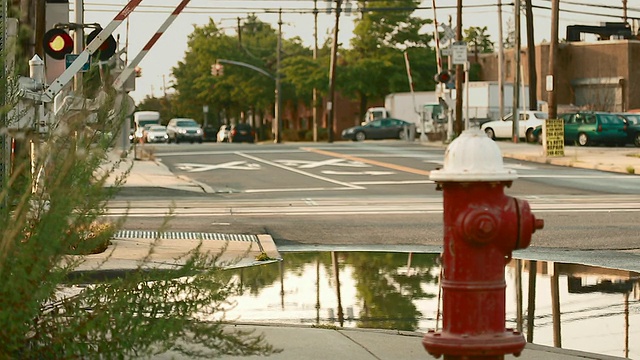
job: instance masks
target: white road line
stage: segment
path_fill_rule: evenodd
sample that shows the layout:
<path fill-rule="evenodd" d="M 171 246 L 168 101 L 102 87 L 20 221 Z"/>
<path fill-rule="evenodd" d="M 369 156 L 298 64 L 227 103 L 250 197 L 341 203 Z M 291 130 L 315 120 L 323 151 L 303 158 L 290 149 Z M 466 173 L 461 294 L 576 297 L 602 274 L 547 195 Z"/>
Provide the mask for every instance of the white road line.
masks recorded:
<path fill-rule="evenodd" d="M 225 163 L 217 164 L 209 164 L 187 163 L 180 163 L 175 165 L 176 168 L 187 172 L 201 172 L 219 169 L 247 170 L 258 170 L 261 168 L 259 164 L 248 163 L 245 161 L 233 161 Z"/>
<path fill-rule="evenodd" d="M 588 179 L 627 179 L 640 181 L 640 177 L 636 177 L 629 175 L 617 175 L 613 174 L 609 175 L 605 174 L 601 175 L 595 175 L 573 174 L 569 175 L 547 174 L 518 174 L 518 178 L 565 178 Z"/>
<path fill-rule="evenodd" d="M 293 172 L 320 180 L 336 184 L 352 189 L 366 189 L 363 187 L 344 182 L 335 180 L 303 171 L 289 167 L 284 166 L 273 162 L 256 157 L 247 154 L 242 152 L 235 152 L 236 155 L 251 159 L 255 161 L 260 162 L 276 167 Z"/>
<path fill-rule="evenodd" d="M 320 171 L 324 174 L 331 175 L 371 175 L 375 176 L 386 175 L 392 175 L 397 173 L 390 171 L 355 171 L 357 172 L 349 171 L 342 171 L 326 170 L 322 170 L 324 171 Z"/>
<path fill-rule="evenodd" d="M 309 198 L 304 198 L 306 199 L 302 199 L 304 200 L 305 204 L 312 206 L 316 206 L 318 205 L 313 199 Z"/>
<path fill-rule="evenodd" d="M 278 192 L 304 191 L 333 191 L 344 190 L 365 189 L 360 187 L 338 188 L 334 188 L 320 187 L 318 188 L 285 188 L 263 189 L 248 189 L 241 192 L 248 193 L 257 193 Z"/>
<path fill-rule="evenodd" d="M 429 180 L 409 180 L 405 181 L 362 181 L 352 182 L 352 184 L 359 185 L 396 185 L 419 184 L 433 184 L 436 182 Z"/>
<path fill-rule="evenodd" d="M 231 150 L 211 151 L 183 152 L 176 152 L 156 153 L 157 157 L 187 156 L 196 155 L 232 155 L 236 154 L 237 150 L 233 150 L 229 149 Z M 258 154 L 263 153 L 307 153 L 306 151 L 295 149 L 288 150 L 243 150 L 243 152 L 248 153 L 254 153 Z"/>

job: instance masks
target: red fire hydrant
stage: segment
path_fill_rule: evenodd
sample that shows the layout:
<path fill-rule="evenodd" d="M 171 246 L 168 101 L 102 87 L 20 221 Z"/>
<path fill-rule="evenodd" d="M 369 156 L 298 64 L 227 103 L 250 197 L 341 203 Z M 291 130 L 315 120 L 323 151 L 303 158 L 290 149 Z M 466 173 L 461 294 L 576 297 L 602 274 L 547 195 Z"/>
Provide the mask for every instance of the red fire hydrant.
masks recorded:
<path fill-rule="evenodd" d="M 515 171 L 504 169 L 500 148 L 478 128 L 465 131 L 447 147 L 443 169 L 430 172 L 430 179 L 435 181 L 443 192 L 444 214 L 444 242 L 442 260 L 442 274 L 443 328 L 439 331 L 430 330 L 423 339 L 423 345 L 430 355 L 447 359 L 504 359 L 505 354 L 519 355 L 525 347 L 525 339 L 521 333 L 505 327 L 505 266 L 511 258 L 512 251 L 525 248 L 530 244 L 532 233 L 543 228 L 544 221 L 533 217 L 528 202 L 504 195 L 504 186 L 509 187 L 517 176 Z"/>

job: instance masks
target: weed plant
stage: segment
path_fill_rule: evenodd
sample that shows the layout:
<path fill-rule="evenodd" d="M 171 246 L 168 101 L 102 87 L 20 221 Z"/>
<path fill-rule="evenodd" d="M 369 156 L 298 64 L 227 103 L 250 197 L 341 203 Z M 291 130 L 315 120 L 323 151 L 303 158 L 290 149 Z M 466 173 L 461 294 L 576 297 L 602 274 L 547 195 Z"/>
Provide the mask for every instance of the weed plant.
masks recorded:
<path fill-rule="evenodd" d="M 18 146 L 11 158 L 3 151 L 2 158 L 10 170 L 0 189 L 0 359 L 145 358 L 170 351 L 190 358 L 229 355 L 267 355 L 275 351 L 262 336 L 236 330 L 227 324 L 224 314 L 233 304 L 227 299 L 236 293 L 236 285 L 219 266 L 219 254 L 202 253 L 199 248 L 184 255 L 185 265 L 173 270 L 152 270 L 143 260 L 138 268 L 122 276 L 92 284 L 85 276 L 70 276 L 86 255 L 98 252 L 110 253 L 110 239 L 123 223 L 105 221 L 106 205 L 126 180 L 129 170 L 115 177 L 115 170 L 122 164 L 109 162 L 116 135 L 125 116 L 114 112 L 114 97 L 111 93 L 97 112 L 79 111 L 58 113 L 45 135 L 22 129 L 14 130 L 17 113 L 6 114 L 16 105 L 5 99 L 0 134 Z M 149 257 L 155 249 L 152 245 L 148 250 Z M 72 294 L 68 289 L 81 289 Z"/>

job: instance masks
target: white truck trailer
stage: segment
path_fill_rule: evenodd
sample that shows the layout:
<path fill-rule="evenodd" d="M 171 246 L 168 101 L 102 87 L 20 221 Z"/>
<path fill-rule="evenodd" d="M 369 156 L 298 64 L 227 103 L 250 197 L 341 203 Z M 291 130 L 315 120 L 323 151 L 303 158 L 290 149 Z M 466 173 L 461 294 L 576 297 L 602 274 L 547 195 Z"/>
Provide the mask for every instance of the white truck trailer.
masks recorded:
<path fill-rule="evenodd" d="M 364 118 L 364 122 L 368 122 L 376 119 L 390 117 L 407 121 L 415 124 L 417 133 L 420 134 L 425 124 L 421 123 L 425 120 L 425 108 L 432 108 L 432 114 L 440 114 L 439 107 L 438 97 L 435 91 L 426 91 L 422 92 L 401 92 L 388 94 L 385 98 L 385 107 L 372 107 L 367 110 Z"/>
<path fill-rule="evenodd" d="M 479 126 L 485 122 L 500 119 L 500 106 L 499 83 L 496 81 L 477 81 L 469 83 L 468 100 L 468 109 L 470 122 Z M 503 115 L 505 116 L 512 112 L 513 107 L 514 91 L 513 83 L 503 83 Z M 519 88 L 520 109 L 528 109 L 529 99 L 529 89 L 527 84 Z M 466 111 L 464 102 L 466 99 L 466 94 L 463 100 L 463 115 Z"/>

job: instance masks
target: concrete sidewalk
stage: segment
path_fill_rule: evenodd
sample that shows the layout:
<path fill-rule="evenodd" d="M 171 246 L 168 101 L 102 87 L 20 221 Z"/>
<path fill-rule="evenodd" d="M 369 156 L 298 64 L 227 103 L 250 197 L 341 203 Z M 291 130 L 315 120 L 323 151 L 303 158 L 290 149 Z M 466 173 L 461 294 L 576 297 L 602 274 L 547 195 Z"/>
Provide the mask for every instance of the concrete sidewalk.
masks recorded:
<path fill-rule="evenodd" d="M 565 146 L 564 156 L 552 157 L 544 155 L 542 146 L 538 144 L 524 143 L 515 143 L 508 141 L 495 141 L 501 151 L 503 158 L 506 158 L 553 165 L 597 170 L 620 173 L 640 175 L 640 148 L 628 146 L 626 147 L 615 147 L 593 146 L 584 147 L 576 146 Z M 440 142 L 425 142 L 420 144 L 425 146 L 445 148 L 447 145 Z"/>
<path fill-rule="evenodd" d="M 268 344 L 283 351 L 268 358 L 276 360 L 317 360 L 340 359 L 359 360 L 395 360 L 436 359 L 423 348 L 422 341 L 424 334 L 413 332 L 367 329 L 336 328 L 336 329 L 289 325 L 267 324 L 239 324 L 232 327 L 236 329 L 254 331 L 254 335 L 263 334 Z M 541 360 L 568 360 L 585 359 L 618 360 L 622 358 L 531 344 L 526 344 L 525 348 L 519 357 L 512 355 L 506 355 L 504 359 Z M 167 352 L 154 359 L 187 359 L 173 352 Z M 256 356 L 246 357 L 224 356 L 220 359 L 256 359 L 261 357 Z"/>
<path fill-rule="evenodd" d="M 383 359 L 396 360 L 421 358 L 433 359 L 422 346 L 423 333 L 345 328 L 323 328 L 278 324 L 237 324 L 232 327 L 240 329 L 253 329 L 258 334 L 264 334 L 267 342 L 284 351 L 269 358 L 284 360 L 315 359 L 335 359 L 366 360 Z M 548 164 L 600 170 L 629 174 L 640 174 L 640 148 L 566 147 L 565 156 L 553 158 L 544 156 L 540 145 L 521 143 L 497 142 L 504 157 Z M 211 191 L 205 185 L 173 174 L 162 163 L 151 158 L 137 161 L 130 153 L 119 167 L 118 172 L 126 171 L 132 165 L 131 171 L 126 180 L 125 187 L 157 187 L 204 193 Z M 117 246 L 112 258 L 101 266 L 108 271 L 114 271 L 135 268 L 148 250 L 149 239 L 122 237 L 115 239 Z M 582 359 L 622 359 L 614 357 L 532 344 L 528 344 L 518 359 L 529 360 L 555 359 L 559 360 Z M 274 259 L 282 259 L 269 235 L 257 235 L 259 244 L 237 243 L 231 244 L 232 256 L 243 256 L 244 264 L 253 264 L 260 252 L 265 252 Z M 196 242 L 180 240 L 163 240 L 159 251 L 154 255 L 153 264 L 159 267 L 180 265 L 175 260 L 178 253 L 184 253 L 193 247 Z M 105 255 L 98 254 L 88 257 L 88 262 L 83 265 L 82 271 L 96 271 Z M 214 251 L 220 248 L 221 242 L 205 242 L 208 250 Z M 173 353 L 167 352 L 156 359 L 184 359 Z M 446 148 L 441 142 L 429 142 L 421 145 Z M 111 156 L 114 162 L 121 156 L 115 151 Z M 511 354 L 504 359 L 516 359 Z M 223 359 L 234 359 L 237 357 L 223 357 Z"/>

